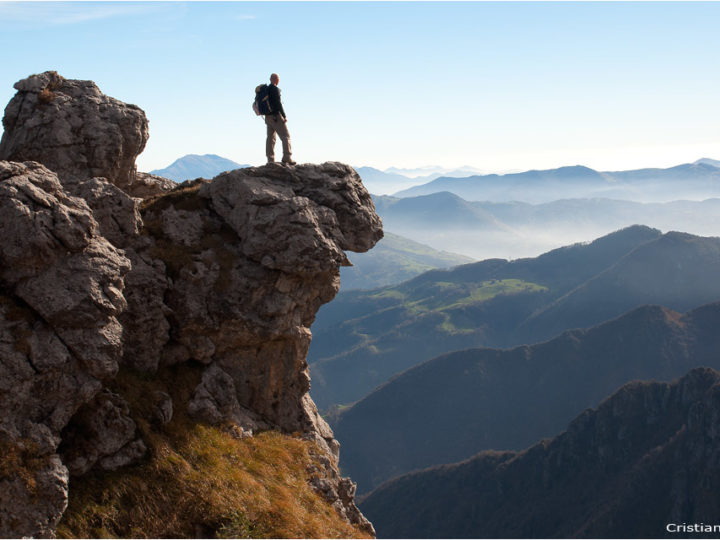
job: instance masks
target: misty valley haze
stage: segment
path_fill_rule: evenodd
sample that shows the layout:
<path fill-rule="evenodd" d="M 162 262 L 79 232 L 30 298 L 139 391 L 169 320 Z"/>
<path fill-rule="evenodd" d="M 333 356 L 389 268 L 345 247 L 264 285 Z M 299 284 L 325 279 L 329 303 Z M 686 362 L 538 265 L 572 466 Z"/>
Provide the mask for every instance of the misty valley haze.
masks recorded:
<path fill-rule="evenodd" d="M 376 206 L 387 230 L 438 249 L 462 254 L 476 259 L 529 257 L 573 242 L 586 242 L 624 227 L 641 224 L 667 231 L 673 230 L 708 236 L 720 235 L 720 162 L 705 158 L 693 163 L 665 169 L 654 169 L 601 173 L 585 167 L 565 167 L 553 170 L 459 178 L 441 177 L 424 184 L 401 191 L 392 196 L 375 196 Z"/>

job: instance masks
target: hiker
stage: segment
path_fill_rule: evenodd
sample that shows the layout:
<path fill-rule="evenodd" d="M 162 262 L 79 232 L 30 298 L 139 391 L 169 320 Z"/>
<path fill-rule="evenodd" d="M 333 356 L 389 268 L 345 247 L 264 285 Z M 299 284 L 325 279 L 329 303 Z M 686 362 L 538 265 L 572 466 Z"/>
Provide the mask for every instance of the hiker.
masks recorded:
<path fill-rule="evenodd" d="M 277 74 L 273 73 L 270 77 L 269 96 L 269 102 L 271 113 L 264 116 L 267 127 L 266 154 L 268 163 L 274 163 L 274 149 L 277 133 L 282 141 L 283 153 L 282 163 L 295 166 L 296 162 L 292 160 L 290 137 L 287 125 L 287 117 L 283 108 L 280 95 L 280 89 L 278 88 L 279 78 Z"/>

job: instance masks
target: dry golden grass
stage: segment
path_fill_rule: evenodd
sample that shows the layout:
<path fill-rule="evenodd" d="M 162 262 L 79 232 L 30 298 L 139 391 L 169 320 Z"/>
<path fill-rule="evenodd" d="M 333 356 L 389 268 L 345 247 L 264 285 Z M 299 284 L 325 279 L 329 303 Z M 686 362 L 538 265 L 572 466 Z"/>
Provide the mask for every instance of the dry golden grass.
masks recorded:
<path fill-rule="evenodd" d="M 31 496 L 36 496 L 36 482 L 35 475 L 37 471 L 46 467 L 50 458 L 49 455 L 42 456 L 38 454 L 37 445 L 27 438 L 16 442 L 7 440 L 0 440 L 0 481 L 20 479 L 23 483 Z"/>
<path fill-rule="evenodd" d="M 142 417 L 135 417 L 151 454 L 142 464 L 110 473 L 91 473 L 83 477 L 71 479 L 69 507 L 58 528 L 59 537 L 210 537 L 259 538 L 335 538 L 368 537 L 343 521 L 329 505 L 308 484 L 308 468 L 314 461 L 310 453 L 312 443 L 275 432 L 267 432 L 242 440 L 236 439 L 225 429 L 192 422 L 179 410 L 172 422 L 163 427 L 154 426 Z M 116 391 L 125 391 L 134 411 L 140 411 L 147 406 L 143 398 L 158 387 L 158 380 L 168 380 L 169 370 L 161 377 L 145 380 L 136 374 L 121 373 Z M 198 371 L 175 368 L 174 397 L 187 392 Z"/>
<path fill-rule="evenodd" d="M 55 93 L 48 87 L 42 89 L 38 94 L 38 102 L 42 104 L 48 104 L 53 101 L 55 97 Z"/>
<path fill-rule="evenodd" d="M 154 196 L 147 199 L 142 202 L 140 208 L 142 212 L 149 210 L 161 210 L 171 205 L 179 209 L 184 209 L 190 211 L 205 209 L 206 204 L 205 200 L 197 196 L 198 192 L 203 182 L 195 181 L 191 181 L 180 185 L 169 192 Z"/>

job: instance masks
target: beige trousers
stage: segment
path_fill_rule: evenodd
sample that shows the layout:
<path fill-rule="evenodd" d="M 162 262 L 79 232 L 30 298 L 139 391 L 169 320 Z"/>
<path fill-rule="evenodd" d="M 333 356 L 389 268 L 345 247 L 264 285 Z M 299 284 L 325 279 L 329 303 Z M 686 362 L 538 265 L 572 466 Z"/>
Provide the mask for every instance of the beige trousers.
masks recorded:
<path fill-rule="evenodd" d="M 280 114 L 276 115 L 265 115 L 265 121 L 267 128 L 266 153 L 268 161 L 274 161 L 274 157 L 275 153 L 274 148 L 276 140 L 276 133 L 281 138 L 283 149 L 283 156 L 282 161 L 291 161 L 292 157 L 290 137 L 286 122 Z"/>

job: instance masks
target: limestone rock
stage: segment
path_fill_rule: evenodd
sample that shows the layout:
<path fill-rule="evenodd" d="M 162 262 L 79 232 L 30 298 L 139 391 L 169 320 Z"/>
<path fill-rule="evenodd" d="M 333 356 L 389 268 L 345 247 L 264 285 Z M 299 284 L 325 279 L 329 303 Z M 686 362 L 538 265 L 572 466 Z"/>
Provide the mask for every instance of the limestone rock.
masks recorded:
<path fill-rule="evenodd" d="M 0 475 L 0 536 L 4 538 L 34 537 L 55 538 L 55 528 L 67 506 L 68 496 L 68 471 L 56 454 L 32 458 L 32 467 L 22 475 Z M 5 451 L 2 457 L 4 462 L 10 458 Z"/>
<path fill-rule="evenodd" d="M 244 433 L 252 434 L 256 429 L 268 429 L 268 425 L 260 420 L 250 411 L 241 406 L 238 402 L 235 386 L 231 377 L 216 365 L 212 365 L 204 371 L 200 385 L 196 388 L 191 401 L 188 405 L 188 412 L 193 416 L 210 423 L 219 423 L 225 421 L 231 421 L 242 429 Z"/>
<path fill-rule="evenodd" d="M 129 263 L 122 253 L 98 235 L 98 225 L 85 201 L 66 194 L 56 175 L 37 163 L 0 163 L 0 340 L 0 437 L 10 449 L 20 449 L 24 456 L 32 447 L 32 457 L 17 465 L 17 470 L 24 471 L 27 481 L 7 479 L 0 495 L 0 515 L 13 516 L 0 524 L 0 536 L 50 535 L 67 504 L 67 470 L 55 453 L 63 429 L 77 410 L 101 389 L 101 380 L 116 373 L 121 353 L 121 328 L 115 316 L 126 306 L 122 294 L 123 276 L 129 269 Z"/>
<path fill-rule="evenodd" d="M 13 336 L 14 346 L 2 357 L 3 376 L 0 380 L 16 391 L 9 398 L 15 399 L 18 418 L 45 418 L 44 422 L 56 436 L 79 405 L 99 389 L 98 380 L 115 374 L 121 354 L 121 328 L 116 316 L 126 306 L 122 294 L 124 274 L 129 270 L 129 261 L 115 248 L 97 234 L 97 224 L 85 203 L 64 193 L 56 176 L 39 165 L 0 162 L 0 276 L 2 291 L 3 331 Z M 1 422 L 9 422 L 12 416 L 4 414 Z M 38 407 L 47 413 L 32 412 Z"/>
<path fill-rule="evenodd" d="M 87 473 L 97 462 L 104 470 L 114 470 L 135 461 L 144 455 L 146 448 L 142 440 L 137 440 L 136 423 L 130 418 L 128 405 L 122 397 L 104 388 L 90 403 L 83 406 L 74 417 L 63 433 L 64 440 L 61 449 L 63 460 L 72 475 L 78 476 Z"/>
<path fill-rule="evenodd" d="M 343 250 L 368 251 L 382 236 L 381 221 L 375 213 L 361 210 L 373 205 L 356 172 L 350 166 L 331 162 L 320 165 L 307 164 L 289 168 L 277 164 L 236 170 L 223 174 L 201 188 L 201 195 L 210 199 L 213 208 L 242 239 L 242 248 L 245 255 L 269 268 L 282 270 L 290 273 L 327 271 L 338 265 L 350 265 Z"/>
<path fill-rule="evenodd" d="M 99 466 L 104 470 L 109 471 L 113 471 L 118 469 L 135 463 L 145 455 L 147 448 L 142 439 L 138 438 L 124 446 L 116 452 L 99 460 Z"/>
<path fill-rule="evenodd" d="M 70 186 L 72 194 L 85 200 L 92 210 L 94 219 L 98 222 L 100 234 L 117 247 L 125 247 L 139 232 L 141 225 L 141 220 L 137 201 L 122 190 L 101 178 L 93 178 Z"/>
<path fill-rule="evenodd" d="M 157 279 L 169 283 L 164 299 L 171 338 L 164 350 L 163 362 L 168 364 L 191 359 L 207 364 L 214 363 L 232 378 L 239 404 L 285 430 L 319 433 L 329 446 L 337 446 L 328 427 L 320 420 L 315 407 L 306 396 L 309 389 L 306 355 L 311 336 L 308 330 L 320 306 L 333 298 L 339 288 L 339 266 L 346 261 L 343 249 L 366 250 L 382 236 L 382 229 L 370 197 L 352 168 L 336 163 L 289 168 L 276 165 L 226 172 L 212 181 L 186 182 L 172 192 L 149 203 L 143 210 L 145 242 L 135 248 L 139 257 L 162 260 L 167 274 Z M 147 310 L 139 304 L 137 310 L 132 305 L 124 314 L 128 319 L 142 318 Z M 134 271 L 128 277 L 128 296 L 133 294 Z M 127 359 L 137 365 L 137 359 Z"/>
<path fill-rule="evenodd" d="M 160 195 L 173 189 L 178 186 L 174 181 L 160 176 L 142 172 L 137 172 L 134 182 L 126 187 L 126 192 L 131 196 L 136 198 L 145 199 L 154 196 Z"/>
<path fill-rule="evenodd" d="M 148 255 L 141 256 L 133 249 L 129 249 L 125 252 L 131 262 L 132 268 L 125 280 L 126 285 L 125 296 L 128 307 L 119 317 L 124 331 L 123 342 L 124 349 L 123 362 L 127 365 L 143 371 L 156 371 L 165 346 L 168 342 L 170 325 L 166 317 L 172 312 L 163 300 L 168 288 L 165 263 Z"/>
<path fill-rule="evenodd" d="M 364 531 L 374 536 L 375 532 L 373 525 L 362 514 L 354 501 L 356 486 L 349 478 L 341 478 L 333 461 L 322 455 L 314 455 L 320 466 L 311 466 L 308 471 L 311 476 L 310 482 L 314 489 L 333 506 L 338 513 L 351 523 L 355 524 Z"/>
<path fill-rule="evenodd" d="M 126 187 L 134 182 L 136 170 L 135 159 L 143 150 L 148 138 L 148 123 L 143 111 L 135 105 L 129 105 L 102 94 L 94 82 L 65 79 L 52 70 L 38 75 L 33 75 L 15 84 L 16 94 L 6 107 L 3 122 L 4 132 L 0 145 L 0 159 L 14 161 L 38 161 L 59 175 L 63 182 L 102 176 L 119 187 Z"/>

